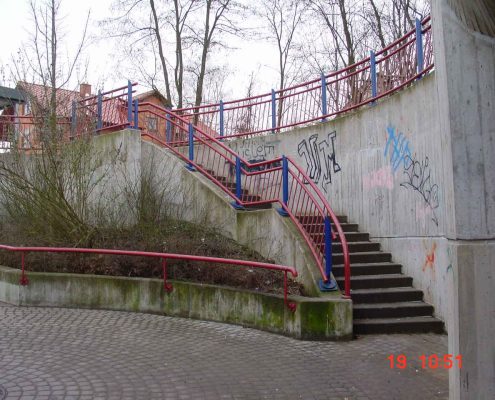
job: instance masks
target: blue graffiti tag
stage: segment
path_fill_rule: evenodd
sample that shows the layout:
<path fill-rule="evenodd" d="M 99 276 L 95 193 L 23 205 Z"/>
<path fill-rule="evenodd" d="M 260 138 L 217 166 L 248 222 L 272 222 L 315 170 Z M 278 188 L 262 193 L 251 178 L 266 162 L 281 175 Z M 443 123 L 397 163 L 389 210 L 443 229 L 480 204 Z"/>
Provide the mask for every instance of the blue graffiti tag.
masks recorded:
<path fill-rule="evenodd" d="M 400 132 L 397 136 L 397 131 L 394 127 L 390 126 L 387 129 L 388 135 L 388 139 L 386 143 L 384 152 L 384 156 L 390 158 L 390 163 L 392 167 L 394 174 L 400 166 L 402 164 L 405 169 L 408 156 L 410 159 L 412 155 L 409 145 L 409 140 Z"/>

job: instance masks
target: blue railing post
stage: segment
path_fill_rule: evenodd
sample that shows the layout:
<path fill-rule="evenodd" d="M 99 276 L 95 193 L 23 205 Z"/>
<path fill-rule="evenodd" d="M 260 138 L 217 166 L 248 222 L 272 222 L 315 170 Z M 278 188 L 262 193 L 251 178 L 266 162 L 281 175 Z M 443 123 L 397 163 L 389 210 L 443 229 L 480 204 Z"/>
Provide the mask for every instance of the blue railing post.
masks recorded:
<path fill-rule="evenodd" d="M 172 124 L 170 118 L 171 118 L 169 114 L 167 115 L 166 116 L 166 143 L 170 143 L 171 141 L 171 130 Z"/>
<path fill-rule="evenodd" d="M 223 137 L 224 135 L 224 104 L 222 100 L 220 100 L 219 107 L 219 133 L 220 137 Z"/>
<path fill-rule="evenodd" d="M 272 133 L 275 133 L 276 126 L 277 124 L 276 105 L 276 95 L 274 89 L 272 89 L 271 92 L 271 99 L 272 119 Z"/>
<path fill-rule="evenodd" d="M 128 122 L 129 126 L 131 125 L 132 121 L 132 85 L 130 81 L 128 81 L 128 85 L 127 90 L 128 91 L 127 96 Z"/>
<path fill-rule="evenodd" d="M 326 119 L 324 116 L 328 114 L 327 107 L 327 91 L 326 87 L 327 87 L 326 83 L 326 79 L 325 75 L 321 72 L 321 87 L 322 95 L 321 93 L 322 105 L 322 116 L 323 114 L 322 122 L 326 121 Z"/>
<path fill-rule="evenodd" d="M 423 55 L 423 49 L 422 30 L 422 26 L 421 22 L 417 17 L 416 20 L 416 41 L 417 63 L 417 72 L 418 74 L 422 72 L 424 67 L 423 62 L 424 64 Z"/>
<path fill-rule="evenodd" d="M 325 255 L 325 273 L 327 277 L 327 281 L 320 280 L 319 285 L 321 291 L 325 292 L 330 291 L 335 291 L 339 289 L 336 283 L 332 278 L 332 241 L 331 222 L 329 216 L 325 216 L 324 223 L 324 233 Z"/>
<path fill-rule="evenodd" d="M 377 94 L 377 84 L 376 63 L 376 59 L 374 51 L 370 51 L 370 62 L 371 82 L 372 98 L 376 98 Z"/>
<path fill-rule="evenodd" d="M 77 106 L 75 101 L 72 101 L 71 120 L 71 130 L 73 135 L 76 129 L 77 121 L 76 122 L 77 117 L 76 108 Z"/>
<path fill-rule="evenodd" d="M 133 103 L 134 107 L 134 129 L 139 129 L 138 122 L 138 99 L 135 99 Z"/>
<path fill-rule="evenodd" d="M 192 123 L 189 123 L 189 131 L 188 129 L 189 137 L 188 143 L 189 145 L 189 161 L 190 161 L 186 166 L 187 169 L 191 171 L 196 171 L 192 162 L 194 161 L 194 129 Z"/>
<path fill-rule="evenodd" d="M 102 120 L 102 97 L 101 90 L 98 91 L 97 104 L 97 130 L 101 130 L 102 128 L 103 123 Z"/>
<path fill-rule="evenodd" d="M 287 207 L 288 205 L 289 198 L 289 194 L 288 159 L 283 154 L 282 159 L 282 200 L 283 206 Z M 285 216 L 284 217 L 289 215 L 285 208 L 281 207 L 282 208 L 277 209 L 278 212 L 281 216 Z"/>
<path fill-rule="evenodd" d="M 235 170 L 235 174 L 236 192 L 235 192 L 237 199 L 241 200 L 242 194 L 242 180 L 241 159 L 237 155 L 236 159 Z M 234 208 L 239 210 L 244 209 L 244 208 L 241 203 L 237 200 L 231 203 Z"/>

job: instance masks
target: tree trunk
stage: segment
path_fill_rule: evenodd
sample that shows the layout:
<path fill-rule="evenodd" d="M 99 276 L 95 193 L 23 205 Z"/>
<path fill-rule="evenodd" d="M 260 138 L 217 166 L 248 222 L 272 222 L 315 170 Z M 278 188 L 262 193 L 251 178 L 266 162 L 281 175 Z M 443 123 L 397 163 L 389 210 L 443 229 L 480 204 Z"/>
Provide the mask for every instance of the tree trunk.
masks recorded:
<path fill-rule="evenodd" d="M 155 33 L 157 40 L 160 59 L 162 66 L 164 77 L 166 88 L 166 94 L 168 99 L 171 104 L 172 102 L 170 87 L 168 73 L 165 57 L 163 51 L 162 42 L 160 32 L 158 19 L 155 7 L 154 0 L 150 0 L 150 4 L 152 11 L 154 22 L 155 28 L 154 26 Z"/>

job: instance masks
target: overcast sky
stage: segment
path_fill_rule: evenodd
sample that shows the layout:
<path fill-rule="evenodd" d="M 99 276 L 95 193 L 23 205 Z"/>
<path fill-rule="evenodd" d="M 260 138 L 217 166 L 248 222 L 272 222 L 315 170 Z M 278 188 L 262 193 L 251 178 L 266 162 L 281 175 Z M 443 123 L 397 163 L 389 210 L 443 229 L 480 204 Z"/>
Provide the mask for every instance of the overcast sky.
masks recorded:
<path fill-rule="evenodd" d="M 91 10 L 89 34 L 92 39 L 88 44 L 84 55 L 88 62 L 87 81 L 95 87 L 102 87 L 109 89 L 125 84 L 125 78 L 136 80 L 133 76 L 119 76 L 116 72 L 115 57 L 111 56 L 119 49 L 115 48 L 118 42 L 101 37 L 101 30 L 98 26 L 98 22 L 111 15 L 110 7 L 112 0 L 63 0 L 60 14 L 63 18 L 61 30 L 67 35 L 66 40 L 69 53 L 73 52 L 80 39 L 86 15 Z M 272 86 L 276 86 L 277 77 L 276 72 L 276 52 L 275 47 L 263 41 L 257 43 L 244 40 L 232 39 L 229 45 L 235 49 L 219 55 L 228 60 L 232 72 L 226 81 L 227 91 L 226 98 L 238 98 L 244 96 L 249 74 L 253 71 L 259 70 L 256 93 L 268 92 Z M 23 43 L 29 39 L 29 33 L 34 27 L 27 0 L 0 0 L 0 35 L 1 39 L 0 65 L 11 64 L 11 60 Z M 141 87 L 140 92 L 145 91 L 149 88 Z M 7 79 L 9 74 L 6 69 Z"/>

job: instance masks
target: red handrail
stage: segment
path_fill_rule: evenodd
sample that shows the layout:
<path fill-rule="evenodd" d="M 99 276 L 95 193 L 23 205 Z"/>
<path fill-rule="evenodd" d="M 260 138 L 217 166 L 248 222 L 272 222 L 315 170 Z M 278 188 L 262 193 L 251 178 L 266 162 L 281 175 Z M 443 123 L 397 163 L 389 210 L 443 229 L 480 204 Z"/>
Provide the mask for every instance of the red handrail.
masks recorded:
<path fill-rule="evenodd" d="M 323 280 L 326 281 L 330 278 L 326 274 L 323 263 L 324 257 L 321 240 L 318 242 L 311 237 L 312 232 L 308 232 L 297 219 L 297 213 L 304 209 L 312 212 L 315 217 L 320 217 L 323 221 L 326 216 L 330 217 L 336 229 L 343 248 L 345 279 L 344 297 L 350 297 L 350 262 L 347 243 L 341 225 L 327 201 L 317 187 L 297 164 L 289 158 L 291 169 L 293 198 L 298 199 L 285 206 L 280 195 L 281 177 L 281 167 L 269 167 L 275 164 L 281 162 L 281 158 L 252 163 L 243 158 L 215 137 L 208 134 L 202 128 L 195 126 L 193 135 L 195 142 L 203 145 L 201 149 L 208 156 L 202 158 L 200 163 L 195 159 L 191 160 L 180 150 L 185 146 L 184 138 L 177 142 L 169 142 L 148 132 L 144 129 L 142 135 L 169 149 L 184 161 L 202 173 L 241 206 L 251 206 L 277 202 L 284 208 L 303 236 L 310 249 L 320 271 Z M 219 177 L 225 177 L 235 165 L 235 158 L 240 158 L 242 174 L 246 178 L 242 189 L 256 189 L 255 179 L 261 180 L 264 174 L 269 183 L 275 183 L 264 190 L 258 190 L 256 194 L 260 198 L 255 200 L 244 195 L 238 196 Z M 150 112 L 154 117 L 158 117 L 172 125 L 185 135 L 191 122 L 169 110 L 154 104 L 143 103 L 138 111 L 142 114 Z M 217 170 L 211 171 L 202 162 L 210 163 Z M 308 182 L 311 190 L 304 184 Z M 262 167 L 262 170 L 251 171 Z M 332 232 L 335 239 L 336 234 Z"/>
<path fill-rule="evenodd" d="M 280 132 L 285 129 L 331 117 L 369 103 L 400 89 L 412 80 L 430 71 L 433 67 L 433 50 L 431 44 L 431 18 L 428 16 L 421 21 L 425 41 L 424 50 L 425 68 L 417 75 L 415 69 L 415 28 L 375 54 L 377 70 L 383 85 L 373 97 L 371 93 L 371 61 L 368 57 L 340 70 L 332 72 L 324 76 L 325 86 L 329 98 L 327 112 L 323 112 L 322 87 L 320 78 L 278 90 L 274 92 L 277 112 L 276 119 L 276 127 L 272 126 L 271 107 L 272 93 L 266 93 L 241 99 L 223 102 L 223 126 L 220 130 L 220 103 L 216 103 L 178 109 L 175 111 L 182 115 L 194 116 L 218 133 L 223 129 L 225 138 L 258 134 L 273 131 Z M 378 69 L 384 68 L 385 72 Z M 390 72 L 391 76 L 386 75 Z"/>
<path fill-rule="evenodd" d="M 167 281 L 167 266 L 166 262 L 168 259 L 183 260 L 197 262 L 215 263 L 231 265 L 246 266 L 261 269 L 280 271 L 284 273 L 284 303 L 290 310 L 294 312 L 297 304 L 289 302 L 288 297 L 287 272 L 291 274 L 294 278 L 298 276 L 297 270 L 293 267 L 283 265 L 242 260 L 203 256 L 188 255 L 171 253 L 153 252 L 107 249 L 74 248 L 54 247 L 26 247 L 3 245 L 0 244 L 0 250 L 4 250 L 8 251 L 21 253 L 21 274 L 20 285 L 27 285 L 29 282 L 26 272 L 25 263 L 25 254 L 33 252 L 68 253 L 91 254 L 98 254 L 157 258 L 162 261 L 162 270 L 163 274 L 164 288 L 167 292 L 171 292 L 173 288 L 172 284 Z"/>

